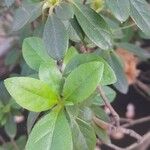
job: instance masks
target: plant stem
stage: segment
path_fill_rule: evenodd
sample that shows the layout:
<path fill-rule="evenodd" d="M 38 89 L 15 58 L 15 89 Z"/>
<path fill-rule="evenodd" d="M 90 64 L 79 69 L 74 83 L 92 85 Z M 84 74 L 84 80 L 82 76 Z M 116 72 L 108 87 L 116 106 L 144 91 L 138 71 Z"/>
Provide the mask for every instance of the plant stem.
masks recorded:
<path fill-rule="evenodd" d="M 134 143 L 131 145 L 125 148 L 125 150 L 146 150 L 150 145 L 149 138 L 150 140 L 150 132 L 146 133 L 146 134 L 142 136 L 142 142 L 140 143 Z"/>
<path fill-rule="evenodd" d="M 136 139 L 137 139 L 138 142 L 141 142 L 142 138 L 139 134 L 134 131 L 130 129 L 122 128 L 124 127 L 119 127 L 119 128 L 109 123 L 103 121 L 96 117 L 93 117 L 93 121 L 100 127 L 103 128 L 101 127 L 105 127 L 105 129 L 107 129 L 109 131 L 119 131 L 123 133 L 124 134 L 130 135 L 132 137 Z"/>
<path fill-rule="evenodd" d="M 122 127 L 127 127 L 136 125 L 141 123 L 150 121 L 150 116 L 149 116 L 135 120 L 132 120 L 128 123 L 122 125 Z"/>
<path fill-rule="evenodd" d="M 139 80 L 136 80 L 135 85 L 136 85 L 142 90 L 148 94 L 148 96 L 150 96 L 149 92 L 150 94 L 150 88 L 145 84 Z"/>
<path fill-rule="evenodd" d="M 125 118 L 120 118 L 120 122 L 124 123 L 128 123 L 134 120 L 131 119 Z"/>
<path fill-rule="evenodd" d="M 111 149 L 118 150 L 124 150 L 124 149 L 117 146 L 111 143 L 109 143 L 107 144 L 102 142 L 103 144 L 111 148 Z"/>
<path fill-rule="evenodd" d="M 102 98 L 104 102 L 106 107 L 109 108 L 110 111 L 114 118 L 115 124 L 116 122 L 116 126 L 119 127 L 120 125 L 120 118 L 116 111 L 114 109 L 109 102 L 109 101 L 101 87 L 102 86 L 98 86 L 97 89 L 100 94 L 100 95 Z"/>

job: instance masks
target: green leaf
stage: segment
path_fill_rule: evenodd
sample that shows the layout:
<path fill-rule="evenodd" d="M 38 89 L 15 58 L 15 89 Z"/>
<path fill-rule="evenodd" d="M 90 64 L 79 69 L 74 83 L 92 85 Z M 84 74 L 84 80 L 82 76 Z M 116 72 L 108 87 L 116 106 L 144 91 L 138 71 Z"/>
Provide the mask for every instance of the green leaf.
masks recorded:
<path fill-rule="evenodd" d="M 68 39 L 69 41 L 68 37 L 67 32 L 64 25 L 59 18 L 57 18 L 55 14 L 51 14 L 53 15 L 48 16 L 47 22 L 46 22 L 43 35 L 43 39 L 44 43 L 49 55 L 53 58 L 57 60 L 61 60 L 64 56 L 67 50 L 68 46 Z"/>
<path fill-rule="evenodd" d="M 8 52 L 5 58 L 5 65 L 15 65 L 16 64 L 18 59 L 19 59 L 20 53 L 20 51 L 16 50 L 12 50 Z"/>
<path fill-rule="evenodd" d="M 109 85 L 115 83 L 117 79 L 116 80 L 116 76 L 113 70 L 112 69 L 104 59 L 96 54 L 79 54 L 81 55 L 77 55 L 71 59 L 69 63 L 67 65 L 64 71 L 64 75 L 66 76 L 68 74 L 73 70 L 80 65 L 88 62 L 97 61 L 102 62 L 104 65 L 104 69 L 102 78 L 100 82 L 101 85 Z"/>
<path fill-rule="evenodd" d="M 109 135 L 107 131 L 101 128 L 94 124 L 93 125 L 93 126 L 95 130 L 95 132 L 99 139 L 103 141 L 105 143 L 109 143 L 107 144 L 111 143 Z"/>
<path fill-rule="evenodd" d="M 39 76 L 40 80 L 48 84 L 50 84 L 48 85 L 52 88 L 51 89 L 57 93 L 59 93 L 60 89 L 60 85 L 62 77 L 62 75 L 56 65 L 57 64 L 49 64 L 44 63 L 42 64 L 41 65 L 39 69 Z"/>
<path fill-rule="evenodd" d="M 73 138 L 73 145 L 75 150 L 94 150 L 96 143 L 96 137 L 94 131 L 94 130 L 91 125 L 82 120 L 78 119 L 74 120 L 73 118 L 71 121 L 72 136 Z"/>
<path fill-rule="evenodd" d="M 91 101 L 92 104 L 101 106 L 105 105 L 103 100 L 98 91 L 95 91 L 88 99 L 87 101 Z M 108 86 L 106 86 L 102 87 L 102 88 L 106 95 L 109 100 L 110 103 L 113 102 L 116 96 L 116 92 Z"/>
<path fill-rule="evenodd" d="M 107 58 L 106 58 L 114 71 L 116 75 L 117 79 L 117 81 L 114 85 L 117 89 L 119 91 L 125 94 L 126 92 L 127 94 L 128 89 L 128 85 L 127 78 L 126 78 L 124 70 L 120 59 L 114 51 L 111 51 L 107 56 Z"/>
<path fill-rule="evenodd" d="M 132 39 L 135 33 L 134 34 L 135 30 L 134 32 L 133 28 L 124 28 L 126 29 L 122 29 L 123 33 L 123 38 L 120 40 L 123 42 L 130 42 Z M 124 23 L 124 27 L 129 25 L 129 23 Z"/>
<path fill-rule="evenodd" d="M 139 29 L 138 34 L 141 39 L 147 39 L 145 40 L 150 39 L 150 35 L 148 35 L 144 33 L 140 30 Z"/>
<path fill-rule="evenodd" d="M 72 117 L 77 117 L 79 113 L 79 105 L 77 104 L 75 105 L 70 105 L 65 107 L 67 112 L 69 113 L 67 114 L 74 116 Z"/>
<path fill-rule="evenodd" d="M 129 16 L 129 10 L 130 6 L 129 4 L 129 0 L 123 1 L 125 0 L 106 0 L 106 4 L 113 14 L 119 21 L 123 22 L 127 20 Z"/>
<path fill-rule="evenodd" d="M 72 58 L 78 54 L 77 49 L 75 47 L 71 46 L 67 51 L 67 52 L 64 59 L 63 64 L 64 65 L 66 66 Z"/>
<path fill-rule="evenodd" d="M 96 88 L 100 81 L 102 77 L 104 67 L 103 63 L 94 61 L 96 62 L 91 62 L 83 64 L 78 67 L 72 71 L 66 79 L 63 89 L 63 94 L 64 100 L 69 101 L 75 103 L 76 103 L 80 102 L 84 100 L 92 94 Z"/>
<path fill-rule="evenodd" d="M 86 122 L 91 123 L 92 119 L 93 119 L 93 113 L 91 109 L 92 108 L 90 108 L 85 105 L 84 104 L 83 102 L 79 107 L 79 112 L 78 117 Z"/>
<path fill-rule="evenodd" d="M 21 74 L 19 75 L 24 76 L 30 76 L 34 74 L 37 74 L 37 72 L 32 69 L 24 62 L 21 64 Z"/>
<path fill-rule="evenodd" d="M 118 42 L 117 47 L 122 48 L 125 50 L 126 50 L 133 53 L 139 57 L 139 58 L 143 60 L 143 59 L 147 59 L 150 58 L 150 53 L 149 53 L 145 50 L 133 44 L 127 43 L 119 43 Z"/>
<path fill-rule="evenodd" d="M 99 139 L 106 143 L 110 143 L 110 138 L 107 130 L 104 129 L 99 127 L 95 124 L 93 122 L 92 126 L 93 125 L 95 132 Z M 110 122 L 110 118 L 109 117 L 107 113 L 106 115 L 106 113 L 102 108 L 98 106 L 92 105 L 91 108 L 95 116 L 100 119 L 104 121 L 105 122 Z"/>
<path fill-rule="evenodd" d="M 16 140 L 16 144 L 17 144 L 20 150 L 24 149 L 25 148 L 26 140 L 27 142 L 27 138 L 24 134 L 23 136 L 19 137 L 20 138 Z M 13 146 L 13 148 L 14 148 L 14 147 Z M 13 150 L 13 149 L 12 148 L 12 150 Z"/>
<path fill-rule="evenodd" d="M 43 0 L 26 0 L 28 4 L 29 3 L 36 3 L 41 1 Z"/>
<path fill-rule="evenodd" d="M 19 137 L 19 139 L 16 140 L 16 141 L 14 141 L 16 144 L 19 150 L 24 150 L 25 147 L 25 144 L 26 144 L 26 136 L 21 136 L 21 137 Z M 4 149 L 2 149 L 2 150 L 14 150 L 14 145 L 11 142 L 8 142 L 5 144 L 3 146 Z M 0 150 L 1 150 L 1 149 Z"/>
<path fill-rule="evenodd" d="M 57 98 L 58 98 L 55 92 L 45 83 L 39 80 L 31 78 L 25 77 L 12 77 L 14 78 L 9 78 L 5 80 L 5 85 L 7 89 L 11 96 L 15 99 L 17 103 L 28 110 L 38 112 L 47 110 L 56 105 L 58 101 Z"/>
<path fill-rule="evenodd" d="M 76 18 L 75 16 L 74 18 L 69 20 L 70 22 L 68 29 L 69 38 L 74 41 L 76 42 L 80 42 L 80 40 L 83 41 L 85 36 L 85 35 Z"/>
<path fill-rule="evenodd" d="M 95 11 L 88 7 L 78 3 L 74 3 L 74 11 L 77 19 L 80 25 L 87 36 L 92 42 L 98 46 L 103 49 L 107 49 L 111 48 L 112 45 L 111 40 L 110 34 L 108 28 L 108 27 L 104 19 L 98 14 Z"/>
<path fill-rule="evenodd" d="M 149 4 L 144 0 L 130 0 L 130 15 L 133 20 L 134 20 L 137 25 L 145 34 L 149 35 L 150 33 L 150 8 Z"/>
<path fill-rule="evenodd" d="M 5 131 L 10 138 L 14 138 L 15 137 L 17 132 L 17 128 L 16 124 L 12 115 L 9 115 L 7 122 L 5 125 Z"/>
<path fill-rule="evenodd" d="M 104 17 L 104 18 L 110 29 L 112 33 L 112 38 L 115 39 L 120 39 L 124 37 L 122 30 L 120 26 L 120 23 L 114 19 L 111 18 L 111 19 L 107 17 Z"/>
<path fill-rule="evenodd" d="M 44 150 L 60 150 L 58 149 L 65 150 L 73 150 L 72 138 L 71 134 L 71 130 L 69 126 L 69 124 L 65 116 L 64 112 L 59 109 L 61 108 L 56 108 L 53 110 L 42 118 L 42 119 L 39 120 L 32 130 L 32 131 L 29 137 L 26 147 L 27 150 L 42 150 L 44 147 Z"/>
<path fill-rule="evenodd" d="M 42 37 L 44 29 L 45 23 L 46 22 L 41 22 L 34 30 L 33 35 L 37 37 Z"/>
<path fill-rule="evenodd" d="M 30 133 L 33 126 L 40 114 L 41 113 L 30 112 L 27 119 L 27 133 L 29 134 Z"/>
<path fill-rule="evenodd" d="M 6 150 L 1 146 L 0 146 L 0 150 Z"/>
<path fill-rule="evenodd" d="M 72 18 L 73 18 L 74 13 L 70 3 L 63 2 L 61 3 L 55 8 L 55 12 L 58 18 L 60 18 L 62 20 L 68 20 Z"/>
<path fill-rule="evenodd" d="M 93 112 L 95 116 L 102 120 L 106 122 L 110 122 L 110 119 L 108 114 L 105 114 L 107 113 L 103 110 L 104 109 L 100 107 L 95 105 L 93 105 L 90 107 Z"/>
<path fill-rule="evenodd" d="M 14 20 L 12 28 L 13 32 L 14 31 L 20 30 L 23 27 L 28 23 L 30 23 L 34 20 L 41 15 L 42 10 L 41 6 L 42 8 L 42 3 L 38 3 L 34 4 L 27 4 L 23 5 L 19 8 L 16 11 L 14 15 Z"/>
<path fill-rule="evenodd" d="M 53 63 L 55 62 L 48 56 L 48 55 L 44 47 L 43 43 L 41 39 L 37 37 L 29 37 L 24 40 L 22 48 L 23 56 L 27 64 L 33 69 L 38 71 L 41 64 L 41 63 L 45 62 L 50 63 L 48 62 Z"/>
<path fill-rule="evenodd" d="M 7 89 L 6 89 L 3 81 L 0 81 L 0 97 L 1 101 L 5 104 L 8 104 L 10 97 L 9 93 L 8 93 Z"/>

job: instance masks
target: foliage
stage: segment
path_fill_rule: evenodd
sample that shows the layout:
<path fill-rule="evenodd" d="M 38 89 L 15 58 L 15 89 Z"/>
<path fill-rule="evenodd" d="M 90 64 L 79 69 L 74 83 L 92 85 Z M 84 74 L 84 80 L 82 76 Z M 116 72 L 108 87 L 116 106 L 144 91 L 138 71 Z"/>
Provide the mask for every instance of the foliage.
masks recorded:
<path fill-rule="evenodd" d="M 27 38 L 25 34 L 22 47 L 23 58 L 31 69 L 24 67 L 24 62 L 21 69 L 26 71 L 20 75 L 24 77 L 11 77 L 5 80 L 4 83 L 9 93 L 18 104 L 27 110 L 31 111 L 28 120 L 28 129 L 29 137 L 26 146 L 26 150 L 42 150 L 44 146 L 44 150 L 81 150 L 94 150 L 96 143 L 96 134 L 103 142 L 110 143 L 109 136 L 105 129 L 99 129 L 92 119 L 95 116 L 109 123 L 109 117 L 103 109 L 104 103 L 97 90 L 97 86 L 101 86 L 111 103 L 116 95 L 115 91 L 107 85 L 112 85 L 122 93 L 127 93 L 128 89 L 128 83 L 124 71 L 122 62 L 115 51 L 115 47 L 124 48 L 132 52 L 142 60 L 149 58 L 150 55 L 143 53 L 143 49 L 129 43 L 132 36 L 127 33 L 131 31 L 128 27 L 137 25 L 136 29 L 145 36 L 149 36 L 150 32 L 150 11 L 149 4 L 144 0 L 104 0 L 87 0 L 84 5 L 81 0 L 24 0 L 21 6 L 14 12 L 14 20 L 12 26 L 12 32 L 27 30 L 28 25 L 31 23 L 33 28 L 32 36 Z M 8 125 L 9 121 L 7 122 L 5 128 L 11 138 L 16 137 Z M 5 0 L 5 5 L 9 7 L 15 5 L 13 0 Z M 5 106 L 0 103 L 1 110 L 7 110 L 9 103 Z M 4 125 L 3 117 L 0 116 L 0 123 Z M 42 116 L 39 120 L 39 113 L 42 112 Z M 11 115 L 8 120 L 12 119 Z M 11 126 L 15 128 L 15 124 Z"/>

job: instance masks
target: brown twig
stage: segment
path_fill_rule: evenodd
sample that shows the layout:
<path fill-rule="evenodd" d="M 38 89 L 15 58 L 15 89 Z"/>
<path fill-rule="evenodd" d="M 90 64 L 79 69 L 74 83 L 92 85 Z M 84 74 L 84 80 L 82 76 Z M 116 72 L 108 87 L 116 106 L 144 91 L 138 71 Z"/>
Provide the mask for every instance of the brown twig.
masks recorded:
<path fill-rule="evenodd" d="M 129 123 L 134 120 L 131 119 L 125 118 L 120 118 L 120 122 L 123 123 Z"/>
<path fill-rule="evenodd" d="M 96 124 L 97 125 L 102 128 L 106 130 L 110 131 L 110 133 L 113 131 L 119 131 L 123 133 L 124 134 L 130 135 L 132 137 L 136 139 L 137 139 L 138 142 L 141 142 L 142 137 L 137 133 L 134 131 L 130 129 L 128 129 L 121 127 L 117 127 L 109 123 L 103 121 L 96 117 L 93 117 L 93 120 Z"/>
<path fill-rule="evenodd" d="M 131 121 L 127 123 L 122 125 L 122 127 L 126 128 L 127 127 L 136 125 L 141 123 L 150 121 L 150 116 L 149 116 L 135 120 L 131 120 Z"/>
<path fill-rule="evenodd" d="M 80 45 L 80 52 L 82 53 L 86 53 L 87 51 L 86 52 L 86 47 L 84 45 Z"/>
<path fill-rule="evenodd" d="M 150 88 L 145 84 L 139 80 L 136 80 L 135 85 L 136 85 L 143 91 L 147 94 L 149 95 L 147 96 L 150 96 L 149 92 L 150 94 Z"/>
<path fill-rule="evenodd" d="M 142 138 L 142 142 L 140 143 L 134 143 L 131 145 L 125 148 L 121 148 L 111 143 L 103 143 L 102 141 L 102 144 L 107 145 L 105 146 L 112 148 L 110 149 L 119 150 L 145 150 L 149 147 L 150 143 L 149 138 L 150 140 L 150 132 L 146 133 Z"/>
<path fill-rule="evenodd" d="M 97 89 L 100 94 L 100 95 L 102 98 L 104 102 L 106 107 L 108 107 L 110 111 L 114 118 L 114 120 L 116 124 L 117 127 L 121 126 L 120 125 L 120 118 L 116 111 L 114 109 L 109 102 L 109 101 L 104 92 L 100 86 L 98 86 Z"/>
<path fill-rule="evenodd" d="M 110 149 L 119 150 L 124 150 L 124 148 L 119 147 L 111 143 L 106 143 L 108 144 L 101 142 L 108 147 L 112 148 Z"/>
<path fill-rule="evenodd" d="M 149 141 L 150 137 L 150 132 L 146 133 L 143 137 L 142 135 L 142 141 L 139 143 L 135 143 L 125 148 L 127 150 L 145 150 L 149 147 L 150 143 L 150 139 Z"/>

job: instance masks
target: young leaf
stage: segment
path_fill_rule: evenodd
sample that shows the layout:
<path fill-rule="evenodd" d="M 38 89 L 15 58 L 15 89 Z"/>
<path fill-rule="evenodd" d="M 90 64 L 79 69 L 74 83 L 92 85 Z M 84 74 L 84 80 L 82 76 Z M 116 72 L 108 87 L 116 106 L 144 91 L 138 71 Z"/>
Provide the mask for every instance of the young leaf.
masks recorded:
<path fill-rule="evenodd" d="M 125 0 L 106 0 L 106 4 L 113 14 L 119 21 L 123 22 L 127 20 L 129 16 L 129 10 L 130 6 L 129 4 L 129 0 L 123 1 Z"/>
<path fill-rule="evenodd" d="M 58 103 L 56 102 L 58 102 L 56 93 L 45 83 L 39 80 L 31 78 L 25 77 L 12 77 L 14 78 L 9 78 L 5 80 L 5 85 L 7 89 L 11 96 L 15 99 L 18 104 L 27 109 L 31 111 L 38 112 L 44 111 L 49 109 L 55 105 Z"/>
<path fill-rule="evenodd" d="M 48 16 L 47 22 L 46 22 L 43 35 L 43 39 L 44 43 L 49 55 L 53 58 L 57 60 L 61 60 L 64 56 L 68 47 L 68 39 L 69 41 L 68 37 L 67 32 L 64 25 L 59 18 L 57 18 L 55 14 L 51 14 L 53 15 Z"/>
<path fill-rule="evenodd" d="M 102 78 L 100 82 L 101 85 L 109 85 L 115 83 L 117 79 L 116 80 L 116 76 L 113 70 L 112 69 L 105 60 L 101 57 L 95 54 L 79 54 L 81 55 L 77 55 L 70 60 L 70 61 L 67 65 L 64 71 L 64 75 L 66 76 L 68 74 L 73 70 L 80 65 L 88 62 L 97 61 L 102 62 L 104 65 L 104 69 Z"/>
<path fill-rule="evenodd" d="M 104 19 L 98 14 L 95 11 L 88 7 L 78 3 L 74 3 L 74 11 L 77 19 L 80 25 L 87 36 L 92 42 L 98 46 L 103 49 L 107 49 L 111 48 L 112 44 L 111 43 L 111 39 L 109 31 L 106 23 Z"/>
<path fill-rule="evenodd" d="M 150 8 L 148 3 L 144 0 L 130 0 L 130 15 L 137 25 L 145 34 L 149 35 L 150 33 Z"/>
<path fill-rule="evenodd" d="M 49 85 L 53 90 L 54 91 L 57 93 L 59 93 L 60 89 L 60 84 L 62 77 L 62 76 L 59 70 L 56 65 L 57 64 L 52 64 L 45 63 L 41 64 L 41 65 L 39 69 L 39 76 L 40 80 L 48 84 L 49 84 Z"/>
<path fill-rule="evenodd" d="M 103 72 L 104 67 L 103 63 L 94 61 L 95 62 L 91 62 L 83 64 L 78 67 L 72 71 L 66 79 L 63 89 L 63 94 L 64 100 L 69 101 L 74 103 L 78 103 L 84 100 L 92 94 L 101 80 Z"/>
<path fill-rule="evenodd" d="M 92 0 L 90 4 L 91 8 L 95 10 L 97 12 L 99 12 L 103 9 L 105 0 Z"/>
<path fill-rule="evenodd" d="M 27 38 L 24 40 L 22 48 L 23 56 L 27 64 L 33 69 L 38 71 L 41 64 L 41 63 L 45 62 L 50 63 L 54 63 L 54 62 L 48 55 L 45 49 L 44 50 L 44 46 L 43 43 L 41 39 L 37 37 L 29 37 L 31 38 Z"/>
<path fill-rule="evenodd" d="M 41 15 L 42 9 L 41 10 L 42 4 L 43 3 L 38 3 L 34 4 L 26 4 L 21 6 L 21 7 L 17 9 L 14 15 L 14 20 L 12 30 L 15 31 L 19 30 L 26 25 L 26 24 L 31 22 Z"/>
<path fill-rule="evenodd" d="M 39 120 L 32 130 L 32 131 L 29 137 L 26 147 L 27 150 L 42 150 L 44 147 L 44 150 L 60 150 L 58 149 L 65 150 L 73 150 L 72 138 L 71 134 L 71 130 L 69 126 L 69 124 L 65 116 L 64 112 L 59 109 L 61 108 L 54 108 L 51 112 L 46 115 L 41 119 Z"/>
<path fill-rule="evenodd" d="M 73 145 L 75 150 L 94 150 L 96 143 L 96 137 L 94 131 L 94 130 L 91 125 L 82 120 L 78 119 L 76 120 L 72 119 L 71 122 L 72 135 L 73 139 Z"/>

